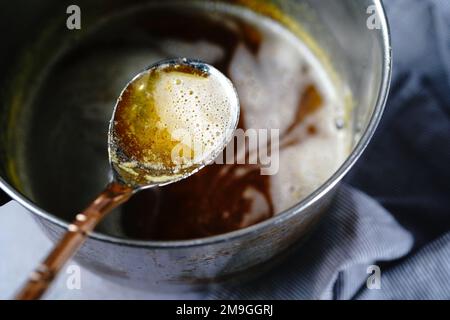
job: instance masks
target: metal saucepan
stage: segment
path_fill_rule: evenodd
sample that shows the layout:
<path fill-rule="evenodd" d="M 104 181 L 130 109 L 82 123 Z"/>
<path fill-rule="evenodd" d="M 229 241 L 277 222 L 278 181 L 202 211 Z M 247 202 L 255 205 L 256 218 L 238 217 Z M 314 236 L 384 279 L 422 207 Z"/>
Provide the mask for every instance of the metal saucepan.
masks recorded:
<path fill-rule="evenodd" d="M 206 238 L 180 241 L 152 241 L 136 240 L 104 233 L 101 228 L 91 236 L 76 256 L 77 261 L 89 268 L 124 284 L 143 288 L 200 285 L 255 274 L 255 270 L 263 271 L 288 249 L 307 235 L 326 210 L 340 181 L 364 151 L 380 120 L 387 97 L 391 72 L 391 53 L 389 29 L 381 2 L 377 0 L 303 0 L 293 1 L 275 0 L 271 2 L 289 17 L 298 22 L 326 54 L 337 77 L 351 88 L 354 104 L 352 115 L 353 129 L 352 152 L 340 169 L 316 191 L 295 206 L 267 220 L 241 230 Z M 65 104 L 83 104 L 82 96 L 78 101 L 65 101 L 65 95 L 57 87 L 45 86 L 48 72 L 60 56 L 67 54 L 70 47 L 94 28 L 116 14 L 151 1 L 100 0 L 77 1 L 82 13 L 83 28 L 79 32 L 66 28 L 66 9 L 71 3 L 58 0 L 34 1 L 17 0 L 1 2 L 0 7 L 0 28 L 4 30 L 0 55 L 0 184 L 5 193 L 28 209 L 52 239 L 57 239 L 65 232 L 72 217 L 98 192 L 108 177 L 106 145 L 106 129 L 110 113 L 87 115 L 81 123 Z M 115 70 L 111 59 L 111 69 L 106 70 L 108 76 L 102 80 L 95 76 L 96 63 L 81 66 L 77 71 L 91 74 L 79 88 L 81 93 L 83 86 L 96 85 L 102 89 L 94 100 L 100 104 L 111 97 L 116 98 L 118 93 L 113 90 Z M 88 136 L 100 142 L 80 156 L 77 148 L 61 150 L 60 137 L 64 135 L 66 143 L 76 146 Z M 33 100 L 37 90 L 50 90 L 47 95 L 56 98 L 37 103 Z M 54 116 L 62 113 L 71 120 L 62 126 L 54 126 Z M 46 143 L 36 145 L 29 142 L 29 135 Z M 45 103 L 47 111 L 29 109 Z M 79 52 L 72 53 L 74 61 L 84 52 L 82 47 Z M 104 223 L 111 229 L 114 224 L 114 217 Z M 239 4 L 263 2 L 264 1 L 231 1 Z M 375 19 L 376 24 L 368 25 L 368 19 Z M 130 75 L 140 70 L 130 69 Z M 0 195 L 0 202 L 8 198 Z M 46 157 L 49 153 L 58 158 Z"/>

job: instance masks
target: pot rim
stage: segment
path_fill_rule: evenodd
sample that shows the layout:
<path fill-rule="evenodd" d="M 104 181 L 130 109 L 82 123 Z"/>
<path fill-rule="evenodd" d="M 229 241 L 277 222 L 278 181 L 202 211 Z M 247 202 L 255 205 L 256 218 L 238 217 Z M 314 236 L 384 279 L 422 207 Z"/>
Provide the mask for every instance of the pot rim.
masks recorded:
<path fill-rule="evenodd" d="M 256 234 L 268 227 L 282 223 L 306 208 L 314 204 L 337 185 L 360 157 L 371 140 L 383 114 L 388 96 L 392 74 L 392 61 L 391 34 L 385 11 L 381 0 L 373 0 L 375 6 L 380 17 L 382 40 L 383 59 L 382 66 L 382 79 L 380 88 L 374 110 L 367 127 L 362 135 L 360 140 L 346 160 L 334 174 L 323 184 L 311 194 L 294 206 L 276 215 L 269 219 L 248 227 L 219 235 L 203 238 L 187 240 L 174 240 L 166 241 L 144 240 L 136 240 L 117 237 L 107 235 L 96 232 L 90 233 L 89 238 L 118 245 L 151 249 L 174 249 L 194 247 L 214 244 L 231 241 L 246 235 Z M 67 229 L 70 223 L 63 220 L 40 208 L 11 186 L 0 176 L 0 188 L 4 190 L 11 198 L 36 215 L 61 228 Z"/>

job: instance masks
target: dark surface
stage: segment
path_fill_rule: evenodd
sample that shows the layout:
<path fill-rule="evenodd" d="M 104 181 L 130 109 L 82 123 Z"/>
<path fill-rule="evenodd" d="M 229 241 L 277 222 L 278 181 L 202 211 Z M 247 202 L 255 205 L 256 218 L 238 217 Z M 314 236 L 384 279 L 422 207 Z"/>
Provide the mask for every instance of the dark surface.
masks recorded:
<path fill-rule="evenodd" d="M 394 57 L 393 80 L 391 92 L 383 119 L 371 144 L 346 181 L 375 198 L 408 230 L 414 235 L 416 248 L 435 239 L 450 229 L 450 37 L 450 1 L 425 1 L 397 0 L 385 2 L 391 27 Z"/>
<path fill-rule="evenodd" d="M 0 206 L 8 202 L 11 199 L 2 191 L 0 191 Z"/>

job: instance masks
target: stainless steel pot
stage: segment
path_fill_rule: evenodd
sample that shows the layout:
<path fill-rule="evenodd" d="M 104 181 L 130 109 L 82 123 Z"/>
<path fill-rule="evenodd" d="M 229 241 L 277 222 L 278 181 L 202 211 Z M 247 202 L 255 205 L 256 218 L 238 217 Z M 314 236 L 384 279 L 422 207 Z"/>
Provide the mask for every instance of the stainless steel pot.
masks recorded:
<path fill-rule="evenodd" d="M 290 209 L 268 220 L 242 230 L 203 239 L 183 241 L 140 241 L 106 235 L 100 232 L 92 234 L 75 258 L 86 266 L 124 284 L 146 288 L 185 285 L 200 285 L 257 273 L 266 269 L 280 256 L 306 235 L 326 211 L 337 185 L 364 151 L 378 124 L 387 98 L 391 72 L 391 51 L 388 25 L 380 0 L 305 0 L 291 1 L 277 0 L 272 3 L 301 25 L 327 54 L 337 78 L 351 88 L 355 106 L 352 115 L 354 129 L 351 154 L 337 172 L 325 183 L 308 197 Z M 40 135 L 51 132 L 57 135 L 72 128 L 41 127 L 51 122 L 52 113 L 43 115 L 29 110 L 34 92 L 38 89 L 54 59 L 101 18 L 146 1 L 78 1 L 83 17 L 83 31 L 76 34 L 65 27 L 66 9 L 71 3 L 53 0 L 33 2 L 18 0 L 0 4 L 0 29 L 9 31 L 2 41 L 4 50 L 0 51 L 1 89 L 0 110 L 0 186 L 11 197 L 33 213 L 52 239 L 60 237 L 67 228 L 67 220 L 96 194 L 105 182 L 107 174 L 106 166 L 91 170 L 88 162 L 104 151 L 101 147 L 80 159 L 68 156 L 66 165 L 71 171 L 87 177 L 92 183 L 69 186 L 64 190 L 49 191 L 55 179 L 73 179 L 60 170 L 61 177 L 50 175 L 51 158 L 42 162 L 46 152 L 24 141 L 25 133 Z M 50 208 L 58 208 L 58 202 L 73 209 L 69 212 L 55 216 Z M 39 119 L 41 124 L 27 128 L 20 126 L 29 117 Z M 27 167 L 33 174 L 24 177 L 21 167 Z M 77 143 L 78 137 L 73 137 L 71 143 Z"/>

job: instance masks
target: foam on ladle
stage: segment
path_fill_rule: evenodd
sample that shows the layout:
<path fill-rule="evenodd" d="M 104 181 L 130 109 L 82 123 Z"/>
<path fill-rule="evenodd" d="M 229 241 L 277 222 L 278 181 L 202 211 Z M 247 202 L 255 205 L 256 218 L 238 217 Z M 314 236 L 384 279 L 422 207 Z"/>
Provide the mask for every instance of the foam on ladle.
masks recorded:
<path fill-rule="evenodd" d="M 110 129 L 109 143 L 110 159 L 119 179 L 133 185 L 163 184 L 187 176 L 215 159 L 229 140 L 237 125 L 239 106 L 235 89 L 227 78 L 213 67 L 198 62 L 185 60 L 164 61 L 142 72 L 127 85 L 118 100 Z"/>

